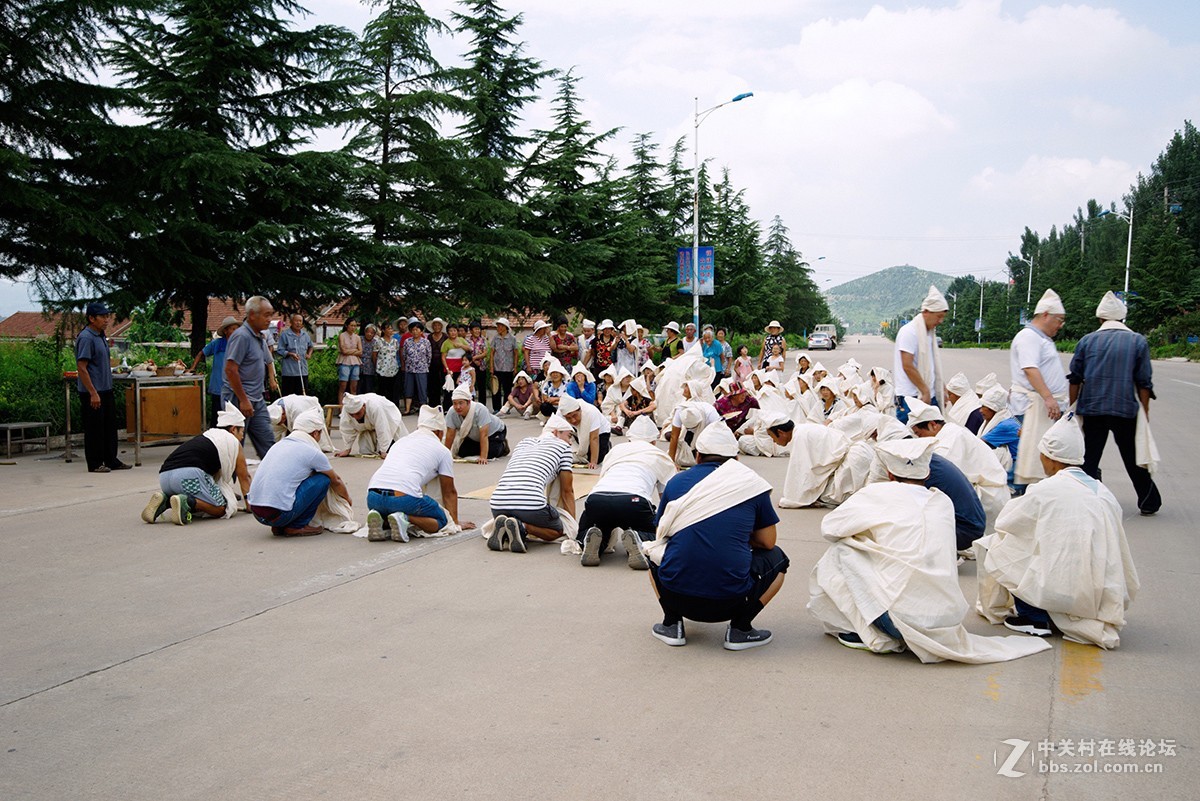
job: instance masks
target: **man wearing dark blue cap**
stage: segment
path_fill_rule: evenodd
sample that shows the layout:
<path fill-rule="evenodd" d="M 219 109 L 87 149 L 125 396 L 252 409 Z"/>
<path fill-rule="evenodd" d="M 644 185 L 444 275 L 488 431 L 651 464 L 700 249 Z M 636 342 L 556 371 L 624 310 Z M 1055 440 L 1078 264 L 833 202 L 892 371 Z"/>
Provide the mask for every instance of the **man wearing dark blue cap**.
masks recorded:
<path fill-rule="evenodd" d="M 105 333 L 111 319 L 111 312 L 103 302 L 92 302 L 86 306 L 87 325 L 76 338 L 75 347 L 77 362 L 77 388 L 80 394 L 85 456 L 89 472 L 102 473 L 131 468 L 118 459 L 117 427 L 109 349 Z"/>

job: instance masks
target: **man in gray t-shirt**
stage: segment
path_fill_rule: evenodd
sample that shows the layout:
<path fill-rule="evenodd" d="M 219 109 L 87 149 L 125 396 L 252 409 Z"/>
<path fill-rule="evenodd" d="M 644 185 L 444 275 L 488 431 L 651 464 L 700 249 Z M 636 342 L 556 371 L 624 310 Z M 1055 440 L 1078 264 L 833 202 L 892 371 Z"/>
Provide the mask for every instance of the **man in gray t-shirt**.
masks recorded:
<path fill-rule="evenodd" d="M 498 387 L 492 398 L 492 410 L 497 413 L 506 402 L 511 392 L 517 365 L 518 353 L 518 345 L 516 337 L 512 335 L 508 320 L 502 317 L 495 321 L 496 334 L 491 341 L 489 352 L 489 363 L 490 373 L 496 377 Z"/>
<path fill-rule="evenodd" d="M 269 385 L 272 391 L 278 393 L 279 387 L 276 379 L 274 363 L 268 343 L 263 333 L 269 324 L 273 309 L 269 301 L 256 295 L 246 302 L 246 321 L 230 336 L 225 359 L 225 380 L 222 395 L 223 401 L 230 401 L 237 405 L 246 419 L 246 433 L 261 460 L 275 442 L 264 395 L 265 386 Z"/>
<path fill-rule="evenodd" d="M 446 429 L 444 442 L 455 458 L 477 456 L 479 464 L 486 464 L 489 458 L 499 458 L 510 453 L 506 437 L 507 433 L 505 424 L 482 404 L 471 400 L 469 392 L 460 388 L 452 396 L 452 409 L 445 414 Z M 464 430 L 464 419 L 472 418 Z"/>

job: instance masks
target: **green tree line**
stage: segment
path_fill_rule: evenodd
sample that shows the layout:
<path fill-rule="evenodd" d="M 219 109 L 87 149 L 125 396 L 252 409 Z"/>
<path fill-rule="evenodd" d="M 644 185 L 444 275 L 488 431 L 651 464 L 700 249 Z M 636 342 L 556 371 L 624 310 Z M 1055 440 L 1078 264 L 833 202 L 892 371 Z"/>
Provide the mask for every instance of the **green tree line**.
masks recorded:
<path fill-rule="evenodd" d="M 682 139 L 663 147 L 650 132 L 633 134 L 624 164 L 609 153 L 620 130 L 597 131 L 581 112 L 582 79 L 571 71 L 548 67 L 524 50 L 520 15 L 509 15 L 495 0 L 462 0 L 448 21 L 433 19 L 413 0 L 373 0 L 374 17 L 360 34 L 331 25 L 303 26 L 305 9 L 291 0 L 9 0 L 0 11 L 0 275 L 31 280 L 49 307 L 77 308 L 87 299 L 102 297 L 118 310 L 188 308 L 193 316 L 193 347 L 203 342 L 208 297 L 270 296 L 280 308 L 307 310 L 347 295 L 360 312 L 377 315 L 417 309 L 429 314 L 519 309 L 637 317 L 655 323 L 689 316 L 690 298 L 675 291 L 675 249 L 691 244 L 692 187 Z M 717 248 L 717 295 L 704 305 L 705 317 L 736 330 L 754 330 L 773 317 L 795 331 L 831 318 L 785 223 L 776 215 L 764 231 L 727 171 L 716 177 L 701 169 L 702 241 Z M 553 120 L 547 130 L 526 130 L 522 117 L 543 91 L 552 98 Z M 439 64 L 428 40 L 448 33 L 464 47 L 456 64 Z M 344 132 L 345 146 L 333 150 L 317 147 L 319 134 Z"/>
<path fill-rule="evenodd" d="M 1149 335 L 1153 344 L 1167 344 L 1200 333 L 1200 134 L 1190 120 L 1184 122 L 1145 174 L 1140 174 L 1120 204 L 1101 205 L 1093 199 L 1077 209 L 1071 221 L 1043 236 L 1027 227 L 1023 232 L 1019 252 L 1008 255 L 1005 280 L 983 280 L 983 329 L 981 338 L 973 326 L 979 313 L 980 286 L 975 276 L 959 277 L 945 291 L 953 309 L 938 330 L 946 342 L 1008 342 L 1047 288 L 1053 288 L 1062 298 L 1068 315 L 1060 339 L 1075 340 L 1097 327 L 1094 310 L 1105 291 L 1124 292 L 1128 262 L 1128 325 Z M 912 310 L 889 323 L 892 337 L 897 326 L 916 311 Z"/>

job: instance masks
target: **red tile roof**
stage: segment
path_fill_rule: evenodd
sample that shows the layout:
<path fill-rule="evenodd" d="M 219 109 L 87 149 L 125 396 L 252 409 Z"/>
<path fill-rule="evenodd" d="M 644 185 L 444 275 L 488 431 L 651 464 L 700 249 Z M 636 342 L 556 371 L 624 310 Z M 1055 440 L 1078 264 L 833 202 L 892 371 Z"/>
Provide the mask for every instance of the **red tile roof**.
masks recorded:
<path fill-rule="evenodd" d="M 61 325 L 66 339 L 70 340 L 87 322 L 80 316 L 71 316 L 64 325 L 63 315 L 59 313 L 45 313 L 38 311 L 17 311 L 0 322 L 0 339 L 34 339 L 54 337 Z"/>

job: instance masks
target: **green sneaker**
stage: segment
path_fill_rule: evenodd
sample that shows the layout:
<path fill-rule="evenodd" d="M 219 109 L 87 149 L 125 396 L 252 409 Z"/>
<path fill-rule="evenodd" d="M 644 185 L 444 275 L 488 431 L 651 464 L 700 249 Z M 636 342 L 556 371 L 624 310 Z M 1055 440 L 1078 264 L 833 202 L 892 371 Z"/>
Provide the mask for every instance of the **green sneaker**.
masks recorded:
<path fill-rule="evenodd" d="M 178 525 L 186 525 L 192 521 L 192 514 L 187 494 L 182 494 L 172 495 L 169 502 L 171 510 L 173 514 L 173 522 Z"/>

